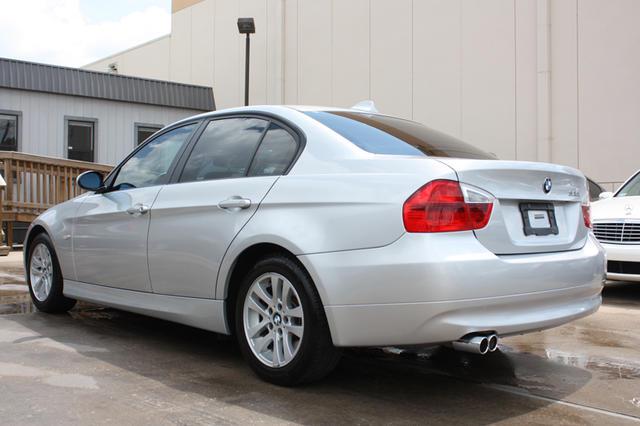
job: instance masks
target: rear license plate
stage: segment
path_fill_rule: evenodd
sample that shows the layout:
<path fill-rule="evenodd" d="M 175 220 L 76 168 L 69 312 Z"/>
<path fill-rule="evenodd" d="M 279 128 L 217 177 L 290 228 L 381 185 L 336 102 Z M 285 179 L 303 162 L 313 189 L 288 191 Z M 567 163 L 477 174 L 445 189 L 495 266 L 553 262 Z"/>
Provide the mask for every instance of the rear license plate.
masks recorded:
<path fill-rule="evenodd" d="M 559 233 L 555 215 L 554 207 L 552 203 L 522 203 L 519 205 L 522 216 L 524 228 L 524 233 L 526 236 L 533 235 L 541 236 L 548 235 L 556 235 Z"/>

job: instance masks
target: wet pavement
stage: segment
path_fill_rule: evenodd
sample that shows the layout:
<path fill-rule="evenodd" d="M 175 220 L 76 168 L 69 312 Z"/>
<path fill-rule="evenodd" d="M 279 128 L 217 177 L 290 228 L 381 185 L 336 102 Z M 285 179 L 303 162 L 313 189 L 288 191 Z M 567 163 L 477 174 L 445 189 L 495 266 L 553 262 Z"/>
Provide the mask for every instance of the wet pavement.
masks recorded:
<path fill-rule="evenodd" d="M 517 423 L 552 424 L 640 424 L 640 284 L 605 288 L 604 305 L 597 314 L 558 328 L 524 336 L 505 338 L 498 352 L 484 357 L 455 352 L 444 348 L 402 350 L 395 348 L 347 351 L 337 370 L 321 383 L 293 389 L 275 387 L 258 380 L 245 365 L 234 342 L 226 337 L 150 318 L 85 304 L 64 315 L 48 315 L 34 311 L 23 279 L 20 253 L 12 253 L 9 258 L 0 258 L 0 424 L 273 424 L 292 423 L 315 424 Z"/>

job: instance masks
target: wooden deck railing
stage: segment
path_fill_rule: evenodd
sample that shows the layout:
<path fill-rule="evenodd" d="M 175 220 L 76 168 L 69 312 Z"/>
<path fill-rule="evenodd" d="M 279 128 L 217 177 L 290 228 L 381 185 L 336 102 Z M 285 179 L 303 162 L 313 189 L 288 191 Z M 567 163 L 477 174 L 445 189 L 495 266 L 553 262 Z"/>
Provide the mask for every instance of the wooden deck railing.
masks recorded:
<path fill-rule="evenodd" d="M 49 157 L 15 152 L 0 152 L 0 173 L 6 182 L 6 187 L 0 189 L 0 224 L 7 223 L 7 233 L 6 240 L 9 247 L 13 246 L 13 223 L 18 222 L 30 222 L 41 213 L 52 206 L 72 198 L 83 192 L 76 184 L 76 179 L 79 174 L 89 170 L 94 170 L 106 173 L 110 171 L 112 167 L 108 165 Z"/>

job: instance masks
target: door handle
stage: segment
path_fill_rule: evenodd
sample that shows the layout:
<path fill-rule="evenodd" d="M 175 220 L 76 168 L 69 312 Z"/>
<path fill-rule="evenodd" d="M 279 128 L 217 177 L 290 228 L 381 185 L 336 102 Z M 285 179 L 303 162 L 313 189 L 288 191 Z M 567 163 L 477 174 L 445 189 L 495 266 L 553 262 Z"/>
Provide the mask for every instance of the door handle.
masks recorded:
<path fill-rule="evenodd" d="M 149 211 L 149 207 L 143 204 L 138 203 L 131 207 L 126 210 L 127 213 L 131 215 L 141 215 L 145 214 Z"/>
<path fill-rule="evenodd" d="M 239 209 L 245 209 L 251 207 L 251 200 L 237 196 L 235 196 L 222 201 L 217 205 L 221 208 L 226 210 Z"/>

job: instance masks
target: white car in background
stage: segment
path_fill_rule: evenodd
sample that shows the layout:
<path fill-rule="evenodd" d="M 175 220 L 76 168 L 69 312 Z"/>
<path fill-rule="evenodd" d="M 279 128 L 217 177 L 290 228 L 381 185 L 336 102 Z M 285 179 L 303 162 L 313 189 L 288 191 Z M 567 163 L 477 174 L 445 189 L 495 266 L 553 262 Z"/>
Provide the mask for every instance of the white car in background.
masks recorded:
<path fill-rule="evenodd" d="M 592 213 L 594 234 L 605 249 L 607 254 L 607 276 L 608 280 L 633 281 L 640 281 L 640 170 L 626 181 L 616 193 L 605 192 L 600 195 L 601 200 L 592 204 Z"/>

